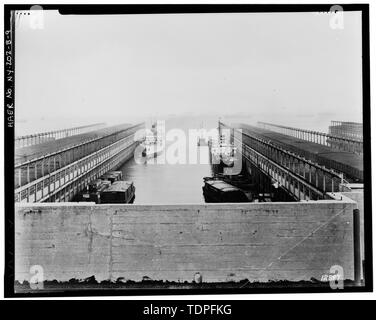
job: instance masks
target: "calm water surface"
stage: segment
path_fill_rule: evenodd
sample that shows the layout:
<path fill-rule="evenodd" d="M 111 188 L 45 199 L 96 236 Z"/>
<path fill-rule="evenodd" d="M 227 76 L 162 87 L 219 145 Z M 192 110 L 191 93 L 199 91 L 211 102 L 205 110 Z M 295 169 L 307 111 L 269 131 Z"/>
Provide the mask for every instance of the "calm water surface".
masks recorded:
<path fill-rule="evenodd" d="M 147 204 L 145 203 L 161 204 L 204 203 L 202 188 L 203 184 L 203 177 L 211 175 L 211 169 L 208 163 L 204 164 L 157 164 L 155 159 L 150 159 L 146 164 L 137 164 L 133 158 L 120 168 L 126 180 L 131 180 L 135 183 L 136 191 L 135 204 Z M 188 129 L 198 129 L 202 127 L 209 129 L 216 126 L 215 120 L 211 121 L 199 119 L 183 118 L 185 119 L 171 119 L 166 121 L 166 130 L 177 129 L 183 130 L 188 139 Z M 200 147 L 202 154 L 208 154 L 208 147 Z M 174 141 L 166 143 L 166 150 Z M 186 152 L 187 163 L 188 163 L 188 152 Z M 163 158 L 163 155 L 158 156 Z"/>

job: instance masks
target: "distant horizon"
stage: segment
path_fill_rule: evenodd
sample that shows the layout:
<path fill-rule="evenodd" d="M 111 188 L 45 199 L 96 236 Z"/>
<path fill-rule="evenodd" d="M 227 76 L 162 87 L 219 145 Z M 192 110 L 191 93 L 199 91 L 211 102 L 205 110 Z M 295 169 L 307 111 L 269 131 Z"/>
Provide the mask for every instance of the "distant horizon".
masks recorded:
<path fill-rule="evenodd" d="M 279 117 L 279 120 L 271 121 L 268 114 L 264 114 L 263 116 L 243 112 L 239 113 L 229 114 L 220 116 L 213 114 L 201 113 L 193 114 L 186 114 L 162 115 L 159 117 L 131 117 L 124 119 L 105 119 L 101 118 L 95 119 L 81 119 L 67 117 L 66 119 L 60 117 L 52 118 L 35 118 L 16 122 L 15 128 L 16 130 L 16 136 L 26 135 L 36 133 L 41 133 L 45 131 L 57 130 L 75 127 L 97 123 L 104 123 L 108 126 L 124 123 L 133 123 L 145 121 L 150 121 L 151 119 L 158 120 L 187 119 L 195 118 L 202 119 L 221 119 L 225 121 L 241 122 L 249 124 L 255 124 L 258 122 L 267 122 L 279 125 L 291 126 L 298 128 L 324 132 L 328 132 L 331 121 L 353 122 L 360 123 L 363 122 L 357 122 L 352 119 L 342 119 L 338 117 L 328 118 L 324 115 L 317 115 L 313 118 L 309 116 L 301 116 L 299 121 L 297 122 L 298 116 L 294 119 L 287 115 L 283 118 Z M 45 130 L 41 129 L 42 124 Z"/>
<path fill-rule="evenodd" d="M 18 21 L 16 31 L 16 58 L 15 89 L 16 131 L 23 132 L 36 130 L 25 126 L 43 124 L 49 128 L 59 125 L 47 122 L 60 122 L 61 127 L 67 124 L 81 125 L 104 120 L 114 122 L 130 119 L 151 117 L 158 118 L 176 115 L 215 116 L 236 116 L 286 125 L 324 130 L 332 120 L 362 122 L 362 75 L 361 12 L 344 12 L 344 29 L 331 29 L 328 16 L 310 12 L 282 13 L 193 14 L 89 16 L 61 15 L 54 11 L 43 11 L 44 27 L 40 31 L 30 28 L 27 15 Z"/>

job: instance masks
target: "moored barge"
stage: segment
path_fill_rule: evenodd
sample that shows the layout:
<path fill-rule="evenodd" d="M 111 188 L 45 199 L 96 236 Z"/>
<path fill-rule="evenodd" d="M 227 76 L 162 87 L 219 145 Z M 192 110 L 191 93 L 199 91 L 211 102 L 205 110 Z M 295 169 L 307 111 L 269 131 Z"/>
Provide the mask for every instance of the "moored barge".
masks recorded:
<path fill-rule="evenodd" d="M 125 181 L 121 180 L 123 176 L 122 171 L 109 171 L 103 175 L 99 178 L 89 183 L 85 189 L 77 197 L 78 201 L 87 202 L 95 202 L 96 204 L 107 203 L 132 203 L 135 197 L 135 189 L 134 185 L 132 181 Z"/>
<path fill-rule="evenodd" d="M 111 181 L 98 179 L 90 183 L 89 184 L 86 188 L 78 197 L 79 197 L 79 201 L 88 202 L 94 202 L 97 204 L 101 203 L 101 193 L 111 185 Z"/>
<path fill-rule="evenodd" d="M 204 197 L 206 202 L 248 202 L 252 201 L 251 197 L 239 188 L 221 180 L 217 179 L 205 178 L 204 181 L 203 191 Z"/>
<path fill-rule="evenodd" d="M 102 192 L 101 197 L 101 203 L 132 203 L 135 197 L 135 189 L 134 185 L 132 181 L 116 181 L 110 186 L 105 190 Z"/>

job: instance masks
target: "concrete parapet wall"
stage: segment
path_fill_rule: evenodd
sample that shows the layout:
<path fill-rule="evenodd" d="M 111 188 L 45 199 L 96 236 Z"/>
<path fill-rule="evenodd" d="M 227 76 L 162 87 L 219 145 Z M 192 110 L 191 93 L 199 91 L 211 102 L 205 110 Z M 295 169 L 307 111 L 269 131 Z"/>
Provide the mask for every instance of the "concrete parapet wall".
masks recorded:
<path fill-rule="evenodd" d="M 356 191 L 348 192 L 342 192 L 341 194 L 347 197 L 356 202 L 356 208 L 358 208 L 360 213 L 360 228 L 361 248 L 361 255 L 363 261 L 365 258 L 365 250 L 364 245 L 365 247 L 364 230 L 364 214 L 365 216 L 364 207 L 364 194 L 363 190 L 354 190 Z"/>
<path fill-rule="evenodd" d="M 356 203 L 346 197 L 341 201 L 332 200 L 311 202 L 185 205 L 122 205 L 58 204 L 28 204 L 16 206 L 15 225 L 15 281 L 30 281 L 30 267 L 34 265 L 42 266 L 45 280 L 68 281 L 72 279 L 79 280 L 94 276 L 97 281 L 110 280 L 129 280 L 140 281 L 144 279 L 176 281 L 192 281 L 196 272 L 201 273 L 203 282 L 223 282 L 243 280 L 255 281 L 284 280 L 296 281 L 316 279 L 320 280 L 323 274 L 329 274 L 331 266 L 338 265 L 343 267 L 346 279 L 353 279 L 353 254 L 352 213 Z"/>

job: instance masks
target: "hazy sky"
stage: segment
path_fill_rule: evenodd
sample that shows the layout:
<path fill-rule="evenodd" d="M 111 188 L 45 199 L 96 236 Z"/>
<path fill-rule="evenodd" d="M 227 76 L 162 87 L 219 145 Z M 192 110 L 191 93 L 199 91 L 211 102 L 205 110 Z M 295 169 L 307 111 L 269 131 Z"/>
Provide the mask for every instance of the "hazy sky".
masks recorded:
<path fill-rule="evenodd" d="M 246 112 L 252 114 L 285 114 L 288 118 L 325 116 L 329 119 L 361 121 L 362 104 L 361 67 L 361 13 L 344 13 L 344 30 L 330 29 L 328 15 L 311 13 L 223 14 L 74 16 L 61 16 L 55 12 L 45 12 L 43 30 L 29 28 L 29 17 L 22 17 L 16 32 L 16 114 L 18 120 L 28 120 L 36 117 L 53 118 L 95 118 L 99 119 L 168 114 L 211 112 L 221 114 L 236 112 Z"/>

